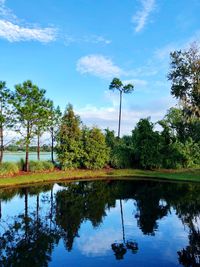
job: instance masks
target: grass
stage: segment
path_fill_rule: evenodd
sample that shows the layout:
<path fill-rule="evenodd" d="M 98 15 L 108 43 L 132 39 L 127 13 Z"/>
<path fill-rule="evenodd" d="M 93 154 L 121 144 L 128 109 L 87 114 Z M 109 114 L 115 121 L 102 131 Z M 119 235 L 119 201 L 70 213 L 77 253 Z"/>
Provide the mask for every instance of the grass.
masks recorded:
<path fill-rule="evenodd" d="M 1 164 L 0 165 L 0 176 L 11 175 L 13 175 L 19 173 L 19 169 L 18 164 L 10 162 L 5 162 Z"/>
<path fill-rule="evenodd" d="M 84 179 L 98 179 L 96 178 L 117 179 L 121 178 L 124 179 L 146 178 L 162 179 L 169 180 L 192 181 L 196 181 L 200 182 L 200 169 L 178 170 L 169 170 L 149 171 L 133 169 L 124 169 L 120 170 L 108 169 L 101 170 L 81 170 L 53 171 L 44 173 L 22 173 L 19 175 L 15 175 L 11 177 L 0 177 L 0 187 L 5 187 L 21 185 L 25 185 L 37 183 L 61 181 L 68 181 Z"/>

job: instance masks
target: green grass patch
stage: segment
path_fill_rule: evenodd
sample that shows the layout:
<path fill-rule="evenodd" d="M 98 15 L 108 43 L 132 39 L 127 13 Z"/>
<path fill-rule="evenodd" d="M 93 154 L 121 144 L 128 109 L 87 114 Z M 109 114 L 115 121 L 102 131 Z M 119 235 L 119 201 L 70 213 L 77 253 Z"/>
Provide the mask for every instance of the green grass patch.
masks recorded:
<path fill-rule="evenodd" d="M 133 179 L 137 178 L 162 179 L 169 180 L 192 181 L 196 181 L 200 182 L 200 169 L 182 170 L 166 170 L 152 171 L 148 171 L 133 169 L 116 170 L 110 169 L 106 170 L 105 169 L 101 170 L 76 170 L 58 171 L 54 171 L 46 173 L 30 173 L 18 175 L 14 175 L 13 177 L 0 177 L 0 187 L 4 187 L 22 185 L 26 185 L 30 184 L 47 182 L 64 181 L 68 181 L 86 179 L 104 179 L 102 178 L 111 179 Z"/>

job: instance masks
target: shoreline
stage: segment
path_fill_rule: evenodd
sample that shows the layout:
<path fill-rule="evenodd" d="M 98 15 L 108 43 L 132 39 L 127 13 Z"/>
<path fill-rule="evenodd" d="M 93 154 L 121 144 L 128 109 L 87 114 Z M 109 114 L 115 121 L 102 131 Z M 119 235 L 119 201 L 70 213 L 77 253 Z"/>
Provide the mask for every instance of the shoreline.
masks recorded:
<path fill-rule="evenodd" d="M 176 170 L 165 170 L 167 169 L 150 171 L 145 170 L 133 169 L 111 169 L 93 170 L 89 170 L 77 169 L 75 170 L 70 170 L 64 171 L 60 170 L 56 170 L 49 172 L 42 172 L 28 173 L 22 172 L 16 175 L 5 177 L 0 177 L 0 188 L 4 188 L 20 186 L 26 186 L 44 183 L 63 182 L 68 182 L 80 180 L 112 179 L 120 179 L 124 180 L 131 179 L 151 179 L 157 181 L 171 181 L 194 182 L 200 182 L 200 169 Z"/>

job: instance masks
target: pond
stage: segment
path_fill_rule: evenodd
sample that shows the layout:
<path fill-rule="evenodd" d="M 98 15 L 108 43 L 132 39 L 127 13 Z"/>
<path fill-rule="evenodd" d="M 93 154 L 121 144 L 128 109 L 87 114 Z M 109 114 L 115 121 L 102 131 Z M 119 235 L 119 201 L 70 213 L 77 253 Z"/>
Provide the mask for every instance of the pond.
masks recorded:
<path fill-rule="evenodd" d="M 4 152 L 3 161 L 6 162 L 18 162 L 22 159 L 25 159 L 25 152 Z M 51 160 L 51 153 L 49 152 L 40 152 L 40 159 L 43 160 Z M 37 160 L 37 153 L 35 152 L 30 152 L 29 155 L 29 159 L 32 160 Z"/>
<path fill-rule="evenodd" d="M 0 266 L 11 267 L 38 266 L 105 266 L 200 266 L 200 184 L 194 183 L 174 183 L 136 180 L 127 181 L 114 180 L 96 181 L 87 181 L 18 188 L 0 190 Z"/>

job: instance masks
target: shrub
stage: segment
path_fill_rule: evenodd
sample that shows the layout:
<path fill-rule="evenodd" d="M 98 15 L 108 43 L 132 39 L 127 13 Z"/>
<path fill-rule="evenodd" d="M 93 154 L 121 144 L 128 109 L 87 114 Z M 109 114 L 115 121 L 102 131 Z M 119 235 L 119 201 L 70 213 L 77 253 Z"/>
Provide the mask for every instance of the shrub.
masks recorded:
<path fill-rule="evenodd" d="M 18 163 L 17 163 L 19 170 L 23 171 L 24 170 L 25 162 L 23 158 L 22 157 Z"/>
<path fill-rule="evenodd" d="M 121 142 L 119 142 L 119 143 L 115 145 L 111 153 L 110 160 L 111 165 L 112 167 L 121 169 L 125 168 L 129 168 L 133 167 L 133 163 L 134 159 L 133 149 L 131 146 L 127 146 L 127 145 Z"/>
<path fill-rule="evenodd" d="M 43 170 L 43 165 L 42 161 L 30 161 L 29 164 L 29 170 L 32 172 L 43 171 L 44 169 Z"/>
<path fill-rule="evenodd" d="M 30 171 L 32 172 L 43 171 L 48 171 L 46 170 L 52 171 L 54 168 L 53 162 L 52 164 L 50 161 L 30 161 L 29 166 Z"/>
<path fill-rule="evenodd" d="M 48 161 L 43 161 L 42 164 L 43 162 L 43 166 L 44 170 L 53 171 L 54 169 L 54 164 L 52 162 Z"/>
<path fill-rule="evenodd" d="M 5 162 L 1 164 L 0 165 L 0 176 L 9 175 L 17 174 L 19 172 L 19 168 L 17 164 L 15 163 L 9 162 Z"/>

